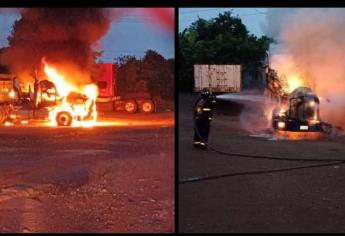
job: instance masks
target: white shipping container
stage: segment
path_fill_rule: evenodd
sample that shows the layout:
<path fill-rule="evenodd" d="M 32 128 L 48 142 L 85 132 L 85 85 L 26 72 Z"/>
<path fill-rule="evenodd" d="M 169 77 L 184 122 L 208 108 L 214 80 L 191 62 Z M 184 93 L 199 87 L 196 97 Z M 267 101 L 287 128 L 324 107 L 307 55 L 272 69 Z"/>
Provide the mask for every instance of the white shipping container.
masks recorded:
<path fill-rule="evenodd" d="M 194 65 L 194 85 L 195 83 L 194 90 L 199 91 L 204 88 L 208 88 L 214 92 L 240 92 L 241 88 L 241 65 Z"/>

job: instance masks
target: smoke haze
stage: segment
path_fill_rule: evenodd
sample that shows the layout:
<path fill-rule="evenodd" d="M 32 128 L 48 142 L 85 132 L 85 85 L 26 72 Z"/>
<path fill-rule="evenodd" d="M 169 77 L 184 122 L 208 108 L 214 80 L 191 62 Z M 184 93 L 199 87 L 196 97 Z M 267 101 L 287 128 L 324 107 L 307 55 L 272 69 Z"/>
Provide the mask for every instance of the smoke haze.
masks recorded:
<path fill-rule="evenodd" d="M 271 67 L 277 70 L 280 75 L 285 75 L 294 74 L 300 76 L 306 84 L 312 88 L 321 99 L 320 113 L 322 119 L 337 125 L 345 126 L 345 21 L 345 9 L 337 8 L 329 8 L 291 9 L 288 8 L 284 9 L 268 9 L 266 34 L 274 38 L 278 43 L 271 46 Z"/>

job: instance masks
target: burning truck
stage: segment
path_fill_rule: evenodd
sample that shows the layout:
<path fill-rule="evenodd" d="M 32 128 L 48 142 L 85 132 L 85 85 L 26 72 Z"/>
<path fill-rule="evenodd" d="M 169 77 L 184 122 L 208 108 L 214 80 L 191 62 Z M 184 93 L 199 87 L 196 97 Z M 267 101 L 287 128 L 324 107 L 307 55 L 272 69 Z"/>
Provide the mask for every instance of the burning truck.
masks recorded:
<path fill-rule="evenodd" d="M 156 105 L 150 94 L 120 94 L 116 83 L 117 75 L 117 67 L 112 63 L 97 64 L 97 59 L 103 54 L 100 50 L 101 40 L 109 31 L 112 22 L 118 20 L 124 15 L 124 11 L 120 9 L 96 8 L 23 8 L 17 10 L 20 17 L 13 24 L 11 33 L 8 38 L 8 46 L 1 49 L 0 58 L 0 64 L 14 75 L 4 75 L 0 80 L 1 84 L 0 91 L 4 96 L 0 98 L 0 122 L 13 121 L 14 116 L 18 122 L 22 116 L 28 118 L 49 117 L 51 124 L 69 126 L 94 124 L 97 118 L 97 109 L 106 108 L 118 111 L 151 113 L 156 110 Z M 166 20 L 172 19 L 162 8 L 151 12 L 157 14 L 158 20 L 165 16 Z M 42 58 L 47 58 L 49 62 L 42 60 Z"/>
<path fill-rule="evenodd" d="M 96 122 L 97 117 L 96 104 L 95 102 L 98 94 L 98 89 L 96 85 L 90 84 L 79 86 L 74 85 L 68 82 L 65 77 L 59 74 L 55 68 L 51 66 L 43 59 L 44 69 L 45 74 L 49 77 L 47 83 L 51 85 L 46 87 L 40 85 L 37 94 L 42 95 L 36 98 L 36 105 L 51 101 L 52 106 L 47 106 L 49 113 L 50 122 L 54 123 L 60 126 L 70 126 L 74 125 L 81 126 L 89 126 Z M 41 84 L 45 81 L 44 79 Z"/>
<path fill-rule="evenodd" d="M 9 74 L 8 75 L 2 74 L 0 77 L 0 122 L 9 125 L 29 119 L 49 119 L 48 124 L 62 126 L 93 126 L 97 118 L 97 106 L 110 107 L 114 111 L 124 111 L 130 113 L 134 113 L 138 111 L 145 113 L 151 113 L 155 111 L 156 107 L 155 103 L 148 94 L 142 95 L 137 95 L 119 96 L 116 83 L 117 66 L 110 63 L 106 63 L 98 65 L 102 72 L 98 77 L 93 77 L 94 83 L 84 84 L 80 84 L 73 82 L 73 78 L 69 78 L 66 70 L 63 75 L 57 68 L 50 64 L 43 57 L 42 62 L 44 75 L 40 80 L 35 72 L 35 82 L 33 86 L 28 83 L 20 83 L 16 76 Z"/>
<path fill-rule="evenodd" d="M 24 122 L 30 119 L 39 118 L 48 119 L 50 125 L 67 126 L 92 126 L 96 121 L 97 117 L 96 102 L 96 98 L 98 94 L 98 89 L 96 85 L 92 84 L 88 84 L 81 86 L 77 86 L 69 83 L 63 75 L 59 74 L 55 68 L 50 65 L 43 58 L 42 62 L 44 66 L 45 79 L 39 80 L 36 76 L 33 88 L 27 83 L 20 83 L 18 79 L 13 75 L 1 75 L 0 80 L 0 121 L 6 125 L 10 125 L 19 122 Z"/>
<path fill-rule="evenodd" d="M 278 79 L 275 72 L 271 74 L 275 74 L 273 81 L 279 85 L 274 87 L 279 89 L 273 92 L 276 96 L 278 104 L 272 111 L 272 127 L 277 132 L 299 132 L 317 132 L 330 134 L 332 131 L 332 125 L 329 124 L 322 121 L 320 117 L 320 98 L 314 93 L 310 87 L 304 86 L 300 79 L 294 76 L 289 78 L 283 77 Z M 268 88 L 272 91 L 272 86 Z M 268 75 L 268 79 L 270 79 L 270 75 Z M 285 80 L 285 84 L 281 81 Z"/>
<path fill-rule="evenodd" d="M 288 108 L 287 110 L 280 108 L 278 108 L 273 111 L 272 123 L 274 130 L 302 131 L 322 131 L 320 118 L 319 115 L 319 98 L 314 94 L 310 88 L 306 87 L 299 87 L 294 90 L 288 95 Z"/>

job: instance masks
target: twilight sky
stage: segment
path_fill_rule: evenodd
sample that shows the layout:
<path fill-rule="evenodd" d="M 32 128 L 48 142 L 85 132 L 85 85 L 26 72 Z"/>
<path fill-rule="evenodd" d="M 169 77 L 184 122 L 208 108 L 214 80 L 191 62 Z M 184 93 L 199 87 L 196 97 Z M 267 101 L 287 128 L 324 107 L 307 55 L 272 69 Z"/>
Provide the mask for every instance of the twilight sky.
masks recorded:
<path fill-rule="evenodd" d="M 113 22 L 109 32 L 101 41 L 101 46 L 104 51 L 104 53 L 101 59 L 106 62 L 110 62 L 117 56 L 130 54 L 141 58 L 147 50 L 151 49 L 155 50 L 166 58 L 170 58 L 174 57 L 174 45 L 175 47 L 174 29 L 166 29 L 167 27 L 157 22 L 156 18 L 149 13 L 141 11 L 141 9 L 132 9 L 117 21 Z M 7 46 L 7 38 L 9 35 L 14 21 L 21 16 L 13 11 L 0 11 L 0 47 Z M 175 12 L 172 8 L 171 12 Z"/>
<path fill-rule="evenodd" d="M 210 19 L 218 16 L 219 13 L 223 13 L 224 11 L 233 10 L 233 15 L 239 15 L 242 20 L 242 22 L 246 25 L 249 32 L 259 36 L 263 35 L 263 29 L 266 24 L 266 14 L 267 8 L 179 8 L 179 32 L 183 31 L 187 27 L 199 17 L 206 19 Z"/>

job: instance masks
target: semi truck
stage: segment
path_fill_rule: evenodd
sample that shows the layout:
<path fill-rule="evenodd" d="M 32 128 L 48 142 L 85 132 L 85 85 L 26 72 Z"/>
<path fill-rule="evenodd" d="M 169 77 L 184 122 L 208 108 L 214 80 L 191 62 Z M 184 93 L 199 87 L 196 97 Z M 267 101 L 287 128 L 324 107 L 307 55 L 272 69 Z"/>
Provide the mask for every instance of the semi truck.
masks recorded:
<path fill-rule="evenodd" d="M 140 112 L 147 113 L 153 113 L 156 109 L 156 104 L 152 98 L 150 94 L 143 94 L 135 93 L 127 94 L 121 93 L 118 88 L 117 83 L 117 77 L 118 67 L 116 64 L 108 63 L 100 63 L 99 65 L 102 69 L 101 75 L 93 78 L 94 81 L 96 81 L 99 91 L 98 97 L 96 101 L 97 105 L 109 105 L 115 111 L 124 111 L 130 113 Z"/>
<path fill-rule="evenodd" d="M 241 92 L 241 65 L 194 65 L 194 91 L 198 92 L 205 88 L 210 90 L 215 93 L 224 93 Z"/>
<path fill-rule="evenodd" d="M 327 134 L 331 134 L 334 130 L 334 126 L 321 120 L 319 112 L 319 104 L 320 102 L 318 96 L 308 87 L 302 87 L 297 88 L 290 93 L 288 97 L 286 110 L 278 108 L 274 109 L 272 115 L 272 125 L 275 131 L 281 131 L 306 132 L 323 132 Z"/>
<path fill-rule="evenodd" d="M 40 80 L 36 77 L 34 86 L 31 87 L 28 83 L 20 83 L 19 79 L 14 75 L 10 74 L 0 74 L 0 123 L 19 121 L 25 119 L 43 119 L 48 116 L 48 111 L 55 107 L 61 103 L 54 84 L 47 80 Z M 113 111 L 124 111 L 130 113 L 134 113 L 138 111 L 145 113 L 150 113 L 154 112 L 157 106 L 149 94 L 122 94 L 118 91 L 117 80 L 117 65 L 109 63 L 98 64 L 102 70 L 99 76 L 93 77 L 93 81 L 97 84 L 99 92 L 96 102 L 98 107 L 105 104 L 110 106 Z M 84 106 L 86 110 L 85 113 L 91 113 L 84 118 L 88 119 L 92 119 L 92 113 L 94 105 L 82 94 L 69 94 L 66 101 L 72 105 L 71 110 L 75 106 L 79 107 Z M 73 114 L 68 114 L 62 111 L 56 114 L 55 120 L 58 125 L 70 126 L 74 119 Z M 80 121 L 78 117 L 75 120 Z"/>
<path fill-rule="evenodd" d="M 310 88 L 306 87 L 298 87 L 293 91 L 289 94 L 288 103 L 288 110 L 276 109 L 273 113 L 273 128 L 276 130 L 299 131 L 321 131 L 321 123 L 319 115 L 319 98 L 312 92 Z"/>
<path fill-rule="evenodd" d="M 34 89 L 31 89 L 30 84 L 20 83 L 16 76 L 9 74 L 0 74 L 0 123 L 5 124 L 11 124 L 31 119 L 41 119 L 45 120 L 49 118 L 59 126 L 71 126 L 74 121 L 77 122 L 94 119 L 94 101 L 92 101 L 86 96 L 82 94 L 74 92 L 69 93 L 65 99 L 59 96 L 56 89 L 55 84 L 47 80 L 35 81 Z M 62 102 L 69 105 L 61 106 Z"/>

